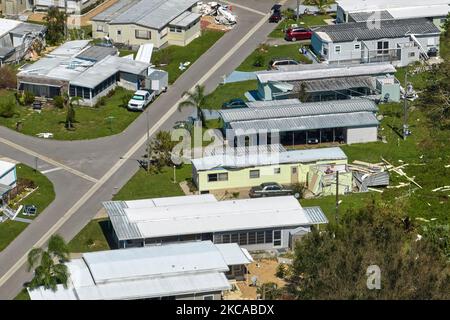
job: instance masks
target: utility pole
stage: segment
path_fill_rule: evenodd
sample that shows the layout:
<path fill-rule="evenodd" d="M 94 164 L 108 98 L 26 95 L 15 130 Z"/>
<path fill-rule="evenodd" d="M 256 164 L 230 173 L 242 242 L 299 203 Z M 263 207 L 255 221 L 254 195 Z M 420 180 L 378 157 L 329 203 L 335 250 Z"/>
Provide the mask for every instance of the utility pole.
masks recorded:
<path fill-rule="evenodd" d="M 405 73 L 405 81 L 404 86 L 405 84 L 404 103 L 404 110 L 403 129 L 403 138 L 405 141 L 409 132 L 408 127 L 408 114 L 407 95 L 408 86 L 407 79 L 407 70 Z"/>
<path fill-rule="evenodd" d="M 68 4 L 68 0 L 64 0 L 65 12 L 64 30 L 64 34 L 66 41 L 68 38 L 68 32 L 67 21 L 68 15 L 67 17 Z"/>
<path fill-rule="evenodd" d="M 339 209 L 339 172 L 337 169 L 336 174 L 336 207 L 335 220 L 337 224 L 339 221 L 338 216 L 339 212 L 338 207 Z"/>
<path fill-rule="evenodd" d="M 297 0 L 296 3 L 296 20 L 298 23 L 299 17 L 299 12 L 300 0 Z"/>

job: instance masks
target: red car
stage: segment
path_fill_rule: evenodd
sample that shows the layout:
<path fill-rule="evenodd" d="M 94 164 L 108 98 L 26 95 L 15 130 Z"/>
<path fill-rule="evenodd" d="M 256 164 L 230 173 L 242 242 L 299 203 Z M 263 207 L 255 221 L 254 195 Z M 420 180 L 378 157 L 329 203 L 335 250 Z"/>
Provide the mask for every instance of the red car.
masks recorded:
<path fill-rule="evenodd" d="M 311 39 L 312 33 L 313 32 L 309 29 L 304 27 L 293 27 L 295 28 L 290 28 L 286 30 L 285 36 L 285 40 L 289 41 L 306 40 Z"/>

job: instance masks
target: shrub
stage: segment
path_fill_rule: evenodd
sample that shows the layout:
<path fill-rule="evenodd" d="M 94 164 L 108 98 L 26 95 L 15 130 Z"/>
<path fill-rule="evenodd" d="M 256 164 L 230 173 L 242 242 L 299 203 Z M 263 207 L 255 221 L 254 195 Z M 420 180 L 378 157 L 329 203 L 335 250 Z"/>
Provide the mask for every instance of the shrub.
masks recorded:
<path fill-rule="evenodd" d="M 53 99 L 53 103 L 56 108 L 63 109 L 64 107 L 64 98 L 61 96 L 55 96 Z"/>
<path fill-rule="evenodd" d="M 284 264 L 280 263 L 277 267 L 275 275 L 279 278 L 282 279 L 286 276 L 286 268 Z"/>
<path fill-rule="evenodd" d="M 0 117 L 8 118 L 12 118 L 17 112 L 16 111 L 16 102 L 14 98 L 12 97 L 7 97 L 6 99 L 0 100 Z"/>
<path fill-rule="evenodd" d="M 14 69 L 10 66 L 9 65 L 5 65 L 5 66 L 0 67 L 0 89 L 16 89 L 17 81 L 16 73 Z"/>
<path fill-rule="evenodd" d="M 35 99 L 35 95 L 31 92 L 29 91 L 25 91 L 23 95 L 23 101 L 25 105 L 28 105 L 33 103 Z"/>
<path fill-rule="evenodd" d="M 264 55 L 260 54 L 258 54 L 254 57 L 253 66 L 258 67 L 262 67 L 264 64 L 265 60 Z"/>
<path fill-rule="evenodd" d="M 106 105 L 107 99 L 107 97 L 105 96 L 101 96 L 103 97 L 100 97 L 94 106 L 95 108 L 99 108 Z"/>
<path fill-rule="evenodd" d="M 107 93 L 106 97 L 110 98 L 114 96 L 116 93 L 116 88 L 115 88 L 111 90 Z"/>

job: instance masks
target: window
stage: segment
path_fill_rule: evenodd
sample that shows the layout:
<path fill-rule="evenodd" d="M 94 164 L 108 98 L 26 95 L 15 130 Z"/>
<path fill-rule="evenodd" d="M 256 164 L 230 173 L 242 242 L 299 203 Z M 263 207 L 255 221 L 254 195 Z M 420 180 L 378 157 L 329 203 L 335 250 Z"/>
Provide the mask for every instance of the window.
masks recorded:
<path fill-rule="evenodd" d="M 359 43 L 358 44 L 354 44 L 354 50 L 360 50 L 361 46 Z"/>
<path fill-rule="evenodd" d="M 297 167 L 291 167 L 291 172 L 292 174 L 296 174 L 297 172 Z"/>
<path fill-rule="evenodd" d="M 222 235 L 222 243 L 230 243 L 230 236 L 229 234 L 226 234 Z"/>
<path fill-rule="evenodd" d="M 264 238 L 265 232 L 263 231 L 258 231 L 257 234 L 257 244 L 261 244 L 265 243 Z"/>
<path fill-rule="evenodd" d="M 145 30 L 135 30 L 135 37 L 138 39 L 151 39 L 151 31 Z"/>
<path fill-rule="evenodd" d="M 170 32 L 175 32 L 180 33 L 182 32 L 182 28 L 181 27 L 177 27 L 171 26 L 170 28 Z"/>
<path fill-rule="evenodd" d="M 324 56 L 327 56 L 328 54 L 328 48 L 324 47 L 323 48 L 322 52 Z"/>
<path fill-rule="evenodd" d="M 387 41 L 380 41 L 378 42 L 377 43 L 377 54 L 381 55 L 385 55 L 388 54 L 389 50 L 388 51 L 389 46 L 389 42 Z"/>
<path fill-rule="evenodd" d="M 248 244 L 251 245 L 256 244 L 256 232 L 249 232 L 248 235 Z"/>
<path fill-rule="evenodd" d="M 238 233 L 234 233 L 232 234 L 231 235 L 231 243 L 238 243 Z"/>
<path fill-rule="evenodd" d="M 269 230 L 265 231 L 265 243 L 271 243 L 272 241 L 272 230 Z"/>
<path fill-rule="evenodd" d="M 99 32 L 103 32 L 104 30 L 103 25 L 97 25 L 97 31 Z"/>
<path fill-rule="evenodd" d="M 121 30 L 117 30 L 117 35 L 121 35 Z"/>
<path fill-rule="evenodd" d="M 281 246 L 281 232 L 280 230 L 276 230 L 274 231 L 273 232 L 273 245 L 276 246 Z"/>
<path fill-rule="evenodd" d="M 247 234 L 246 232 L 244 233 L 239 233 L 239 245 L 247 245 L 248 241 L 247 243 Z"/>
<path fill-rule="evenodd" d="M 249 175 L 250 178 L 252 179 L 259 178 L 260 176 L 260 170 L 250 170 Z"/>
<path fill-rule="evenodd" d="M 208 174 L 208 182 L 224 181 L 228 181 L 228 173 L 218 173 L 214 174 Z"/>
<path fill-rule="evenodd" d="M 415 52 L 411 52 L 407 55 L 410 57 L 415 57 Z"/>
<path fill-rule="evenodd" d="M 274 174 L 280 174 L 281 170 L 280 168 L 274 168 Z"/>
<path fill-rule="evenodd" d="M 336 45 L 335 48 L 335 53 L 340 53 L 341 51 L 341 46 L 340 45 Z"/>
<path fill-rule="evenodd" d="M 203 300 L 214 300 L 214 296 L 212 295 L 207 295 L 203 297 Z"/>

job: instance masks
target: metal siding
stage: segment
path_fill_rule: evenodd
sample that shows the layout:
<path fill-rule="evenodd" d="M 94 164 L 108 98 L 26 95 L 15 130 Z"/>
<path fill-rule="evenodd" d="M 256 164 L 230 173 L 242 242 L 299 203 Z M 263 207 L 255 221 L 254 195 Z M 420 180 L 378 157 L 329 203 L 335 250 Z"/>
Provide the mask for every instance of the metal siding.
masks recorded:
<path fill-rule="evenodd" d="M 348 128 L 347 131 L 347 144 L 358 143 L 373 142 L 377 141 L 377 127 L 362 127 L 360 128 Z"/>

